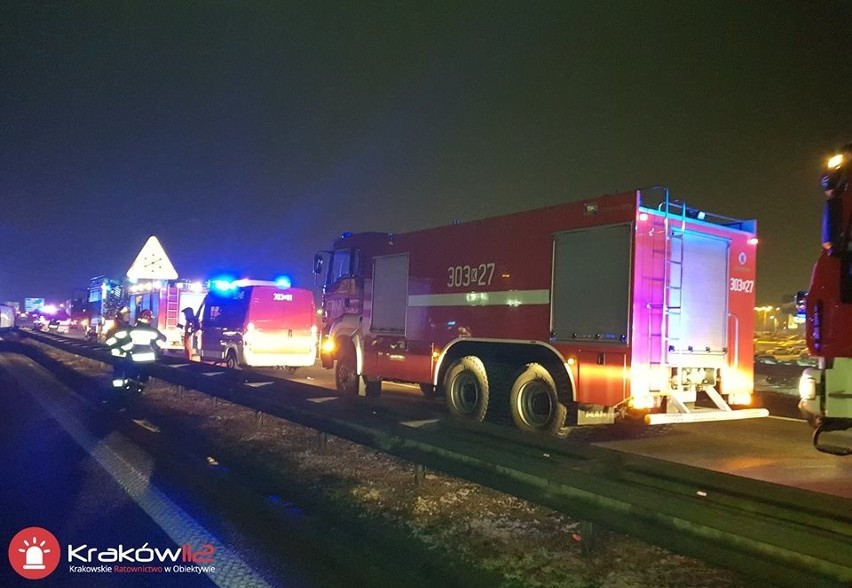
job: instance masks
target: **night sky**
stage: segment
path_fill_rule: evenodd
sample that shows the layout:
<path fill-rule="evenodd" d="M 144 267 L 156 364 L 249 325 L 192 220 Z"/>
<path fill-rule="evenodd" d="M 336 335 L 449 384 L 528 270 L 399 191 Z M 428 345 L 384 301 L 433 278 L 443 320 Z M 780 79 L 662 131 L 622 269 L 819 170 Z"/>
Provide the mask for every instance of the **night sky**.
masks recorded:
<path fill-rule="evenodd" d="M 733 217 L 759 220 L 758 304 L 778 304 L 782 296 L 807 287 L 811 266 L 819 250 L 820 174 L 825 158 L 852 137 L 852 1 L 691 1 L 341 2 L 57 2 L 4 0 L 0 12 L 0 103 L 0 302 L 40 296 L 60 302 L 99 273 L 121 278 L 150 234 L 157 234 L 182 278 L 205 278 L 223 271 L 265 280 L 289 273 L 297 286 L 312 286 L 311 256 L 343 231 L 382 230 L 396 233 L 664 183 L 692 206 Z"/>

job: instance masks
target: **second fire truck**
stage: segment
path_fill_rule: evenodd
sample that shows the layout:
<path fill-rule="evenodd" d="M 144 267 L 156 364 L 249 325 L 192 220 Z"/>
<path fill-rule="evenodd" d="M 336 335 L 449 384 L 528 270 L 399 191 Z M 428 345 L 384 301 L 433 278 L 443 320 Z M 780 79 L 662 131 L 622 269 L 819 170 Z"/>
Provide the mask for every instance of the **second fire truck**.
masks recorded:
<path fill-rule="evenodd" d="M 848 435 L 831 435 L 828 442 L 821 441 L 822 434 L 852 429 L 852 144 L 847 144 L 840 153 L 829 160 L 826 172 L 821 179 L 822 188 L 827 198 L 824 206 L 823 225 L 823 247 L 813 269 L 810 288 L 806 298 L 806 339 L 809 352 L 818 359 L 818 367 L 805 369 L 799 384 L 800 408 L 807 419 L 815 427 L 813 442 L 818 451 L 839 455 L 851 455 L 852 451 Z"/>
<path fill-rule="evenodd" d="M 321 358 L 324 368 L 334 367 L 339 391 L 378 395 L 384 380 L 418 384 L 426 394 L 444 394 L 450 414 L 478 421 L 507 412 L 520 430 L 557 434 L 575 425 L 610 424 L 625 418 L 653 424 L 748 418 L 768 415 L 765 409 L 750 408 L 753 389 L 753 316 L 756 263 L 756 222 L 732 219 L 696 210 L 670 199 L 668 189 L 635 191 L 404 234 L 380 233 L 345 234 L 315 258 L 315 273 L 326 273 L 323 300 L 324 325 Z"/>

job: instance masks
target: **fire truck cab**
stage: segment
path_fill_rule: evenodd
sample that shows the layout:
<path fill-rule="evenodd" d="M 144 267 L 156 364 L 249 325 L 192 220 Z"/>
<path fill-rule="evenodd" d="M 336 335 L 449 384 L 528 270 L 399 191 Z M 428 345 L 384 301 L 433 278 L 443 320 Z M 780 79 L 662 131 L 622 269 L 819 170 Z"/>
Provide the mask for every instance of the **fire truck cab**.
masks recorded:
<path fill-rule="evenodd" d="M 314 272 L 326 272 L 323 300 L 322 366 L 335 369 L 338 390 L 378 395 L 383 380 L 417 383 L 424 392 L 444 394 L 450 415 L 478 420 L 508 412 L 519 429 L 555 434 L 573 425 L 610 424 L 625 418 L 656 424 L 767 416 L 765 409 L 746 408 L 751 402 L 753 387 L 753 319 L 756 247 L 755 222 L 732 219 L 695 210 L 669 198 L 668 189 L 661 188 L 594 198 L 540 209 L 402 234 L 382 233 L 345 234 L 315 258 Z"/>
<path fill-rule="evenodd" d="M 316 359 L 318 333 L 313 293 L 309 290 L 283 286 L 273 281 L 239 280 L 234 282 L 217 281 L 212 283 L 197 313 L 201 325 L 199 354 L 202 360 L 223 363 L 232 368 L 240 365 L 295 368 L 313 365 Z"/>

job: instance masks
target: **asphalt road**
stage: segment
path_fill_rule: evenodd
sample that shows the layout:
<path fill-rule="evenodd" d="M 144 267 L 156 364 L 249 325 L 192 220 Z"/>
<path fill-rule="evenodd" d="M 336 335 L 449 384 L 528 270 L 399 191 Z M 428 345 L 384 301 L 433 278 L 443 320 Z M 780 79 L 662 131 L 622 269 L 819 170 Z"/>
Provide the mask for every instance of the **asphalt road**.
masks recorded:
<path fill-rule="evenodd" d="M 625 440 L 605 441 L 596 444 L 612 449 L 774 483 L 852 499 L 852 457 L 839 457 L 818 452 L 811 446 L 811 429 L 803 421 L 771 416 L 767 418 L 738 421 L 698 423 L 677 425 L 657 436 Z"/>
<path fill-rule="evenodd" d="M 117 586 L 313 586 L 313 582 L 285 561 L 275 560 L 274 569 L 267 567 L 250 538 L 239 536 L 239 531 L 223 522 L 223 515 L 194 500 L 192 496 L 163 476 L 154 457 L 83 409 L 71 392 L 29 359 L 20 355 L 0 353 L 0 390 L 4 408 L 0 413 L 0 471 L 4 472 L 0 488 L 0 532 L 12 556 L 26 558 L 13 538 L 24 528 L 39 527 L 52 533 L 60 543 L 59 553 L 41 553 L 42 565 L 50 565 L 50 559 L 59 556 L 56 570 L 38 582 L 39 586 L 84 587 Z M 0 587 L 34 585 L 13 570 L 22 563 L 7 559 L 0 567 Z M 163 562 L 151 549 L 169 553 Z"/>
<path fill-rule="evenodd" d="M 594 444 L 621 451 L 790 486 L 852 499 L 852 456 L 846 458 L 823 454 L 813 449 L 811 442 L 812 429 L 797 415 L 795 391 L 779 386 L 758 395 L 773 416 L 763 419 L 682 424 L 669 426 L 663 432 L 626 438 L 617 434 L 609 436 L 603 427 L 591 437 Z M 424 398 L 417 386 L 385 382 L 382 387 L 388 402 L 403 407 L 409 412 L 408 419 L 437 418 L 443 410 L 443 399 Z M 334 390 L 333 371 L 316 367 L 299 369 L 291 376 L 280 370 L 271 370 L 266 373 L 324 387 Z M 852 431 L 829 434 L 845 440 L 840 445 L 852 445 Z M 823 440 L 831 439 L 827 433 Z"/>

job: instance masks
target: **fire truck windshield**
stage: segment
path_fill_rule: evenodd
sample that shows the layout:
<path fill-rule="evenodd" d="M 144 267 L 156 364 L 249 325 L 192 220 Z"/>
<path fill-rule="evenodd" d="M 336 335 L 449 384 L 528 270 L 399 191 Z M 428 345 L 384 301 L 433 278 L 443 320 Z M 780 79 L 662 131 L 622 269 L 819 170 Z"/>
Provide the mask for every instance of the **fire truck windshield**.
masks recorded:
<path fill-rule="evenodd" d="M 353 274 L 352 264 L 353 256 L 353 250 L 349 249 L 341 249 L 333 252 L 330 263 L 327 283 L 331 284 L 336 282 L 345 277 L 351 277 Z"/>

